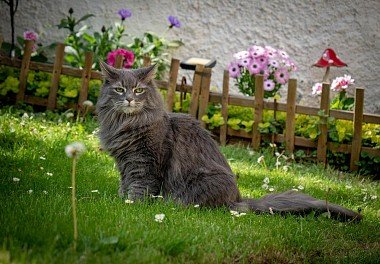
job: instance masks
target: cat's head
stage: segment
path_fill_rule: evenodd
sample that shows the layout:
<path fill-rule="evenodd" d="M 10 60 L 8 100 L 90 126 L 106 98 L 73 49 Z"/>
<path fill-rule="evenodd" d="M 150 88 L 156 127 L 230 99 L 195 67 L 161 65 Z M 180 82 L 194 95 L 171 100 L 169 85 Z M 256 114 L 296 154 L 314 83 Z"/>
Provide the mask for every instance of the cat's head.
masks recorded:
<path fill-rule="evenodd" d="M 100 62 L 101 70 L 104 77 L 104 83 L 98 99 L 98 106 L 104 110 L 113 111 L 130 116 L 146 113 L 163 108 L 163 105 L 161 97 L 152 81 L 154 79 L 156 71 L 155 65 L 143 68 L 130 70 L 124 69 L 117 69 L 105 63 Z"/>

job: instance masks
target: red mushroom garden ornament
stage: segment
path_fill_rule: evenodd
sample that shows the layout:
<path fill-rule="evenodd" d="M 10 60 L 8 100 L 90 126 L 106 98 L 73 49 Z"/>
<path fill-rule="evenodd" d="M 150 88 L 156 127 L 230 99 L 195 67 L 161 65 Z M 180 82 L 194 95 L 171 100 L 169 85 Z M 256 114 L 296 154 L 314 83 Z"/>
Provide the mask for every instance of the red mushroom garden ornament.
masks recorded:
<path fill-rule="evenodd" d="M 347 64 L 342 61 L 336 54 L 334 50 L 330 48 L 328 48 L 323 52 L 322 56 L 313 66 L 324 68 L 326 68 L 326 70 L 325 74 L 323 78 L 323 82 L 325 82 L 328 80 L 328 76 L 330 71 L 330 66 L 339 67 L 347 66 Z"/>

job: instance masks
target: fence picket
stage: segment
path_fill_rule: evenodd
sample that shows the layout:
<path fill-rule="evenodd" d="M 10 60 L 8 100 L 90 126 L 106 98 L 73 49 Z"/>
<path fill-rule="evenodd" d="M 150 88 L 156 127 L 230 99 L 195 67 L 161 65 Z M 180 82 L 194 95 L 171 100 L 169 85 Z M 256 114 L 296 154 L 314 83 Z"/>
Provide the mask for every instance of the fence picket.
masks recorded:
<path fill-rule="evenodd" d="M 124 60 L 123 56 L 121 54 L 117 54 L 114 65 L 114 67 L 119 69 L 122 68 Z"/>
<path fill-rule="evenodd" d="M 220 142 L 223 147 L 226 144 L 227 132 L 228 110 L 228 102 L 229 96 L 228 98 L 229 90 L 229 72 L 228 70 L 224 70 L 223 81 L 222 101 L 221 115 L 222 115 L 224 122 L 224 123 L 220 128 Z"/>
<path fill-rule="evenodd" d="M 289 153 L 293 153 L 294 149 L 294 144 L 295 136 L 294 138 L 295 130 L 295 112 L 296 100 L 297 80 L 295 79 L 289 79 L 288 85 L 287 104 L 286 120 L 285 135 L 285 139 L 286 151 Z"/>
<path fill-rule="evenodd" d="M 210 87 L 212 70 L 211 68 L 204 68 L 204 70 L 202 76 L 201 84 L 200 99 L 198 113 L 198 118 L 201 122 L 201 126 L 205 129 L 206 125 L 202 120 L 202 117 L 206 114 L 206 110 L 208 106 L 209 100 Z"/>
<path fill-rule="evenodd" d="M 261 140 L 261 135 L 259 129 L 259 124 L 262 123 L 263 116 L 264 96 L 264 89 L 263 85 L 264 81 L 263 75 L 257 75 L 255 79 L 255 88 L 254 115 L 254 120 L 252 134 L 253 132 L 252 141 L 252 147 L 254 150 L 258 150 L 260 146 Z"/>
<path fill-rule="evenodd" d="M 27 78 L 28 74 L 32 51 L 33 49 L 34 41 L 30 40 L 25 40 L 25 44 L 23 57 L 21 67 L 19 79 L 19 91 L 16 98 L 17 101 L 24 101 L 25 94 L 27 82 Z"/>
<path fill-rule="evenodd" d="M 317 158 L 319 162 L 322 162 L 326 164 L 327 148 L 328 131 L 327 122 L 327 118 L 329 115 L 329 109 L 330 99 L 329 101 L 330 85 L 327 83 L 323 83 L 322 88 L 321 100 L 320 105 L 320 110 L 322 110 L 324 114 L 324 116 L 320 116 L 321 123 L 319 127 L 320 129 L 320 134 L 318 138 L 317 154 Z"/>
<path fill-rule="evenodd" d="M 93 58 L 93 53 L 91 52 L 86 52 L 85 55 L 85 61 L 83 70 L 82 75 L 82 83 L 78 101 L 79 107 L 80 108 L 82 108 L 82 105 L 85 100 L 87 100 L 88 94 L 89 82 L 91 77 L 91 73 Z"/>
<path fill-rule="evenodd" d="M 56 47 L 55 58 L 54 66 L 52 76 L 51 85 L 48 98 L 47 109 L 52 110 L 56 108 L 57 95 L 59 84 L 62 67 L 63 64 L 64 52 L 65 45 L 62 43 L 58 43 Z"/>
<path fill-rule="evenodd" d="M 364 96 L 364 89 L 362 88 L 356 88 L 355 93 L 355 101 L 354 120 L 353 124 L 354 128 L 354 132 L 353 136 L 351 153 L 350 162 L 350 170 L 357 170 L 358 168 L 357 162 L 359 161 L 361 149 L 362 137 L 362 126 L 363 118 Z"/>
<path fill-rule="evenodd" d="M 167 110 L 171 112 L 173 109 L 173 105 L 175 97 L 175 93 L 179 68 L 180 61 L 177 59 L 172 58 L 171 63 L 169 75 L 169 79 L 167 87 Z"/>
<path fill-rule="evenodd" d="M 197 65 L 194 74 L 192 91 L 191 92 L 191 98 L 189 110 L 189 114 L 195 118 L 197 117 L 197 109 L 198 111 L 200 89 L 201 85 L 202 77 L 204 69 L 204 65 Z"/>

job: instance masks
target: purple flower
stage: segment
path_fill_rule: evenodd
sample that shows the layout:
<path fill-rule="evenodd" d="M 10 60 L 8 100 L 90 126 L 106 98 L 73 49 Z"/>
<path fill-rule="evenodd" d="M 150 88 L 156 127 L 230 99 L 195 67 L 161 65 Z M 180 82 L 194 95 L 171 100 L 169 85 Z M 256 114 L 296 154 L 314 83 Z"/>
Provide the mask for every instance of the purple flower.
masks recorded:
<path fill-rule="evenodd" d="M 245 58 L 238 60 L 238 62 L 239 66 L 248 67 L 249 63 L 250 65 L 251 59 L 249 58 Z"/>
<path fill-rule="evenodd" d="M 122 21 L 123 21 L 127 18 L 131 17 L 132 13 L 129 9 L 120 9 L 118 12 L 118 13 L 120 16 Z"/>
<path fill-rule="evenodd" d="M 168 20 L 170 24 L 169 28 L 171 28 L 175 27 L 179 28 L 181 27 L 181 23 L 180 22 L 177 18 L 178 17 L 170 16 L 169 15 Z"/>
<path fill-rule="evenodd" d="M 36 42 L 38 39 L 38 34 L 35 32 L 31 30 L 32 31 L 25 31 L 23 34 L 24 39 L 27 40 L 32 40 Z"/>
<path fill-rule="evenodd" d="M 240 76 L 241 74 L 239 66 L 236 62 L 232 62 L 228 65 L 228 69 L 230 77 L 235 78 L 241 77 Z"/>
<path fill-rule="evenodd" d="M 275 82 L 274 84 L 273 80 L 267 79 L 269 80 L 264 81 L 264 90 L 267 91 L 273 91 L 275 87 Z"/>
<path fill-rule="evenodd" d="M 247 68 L 251 75 L 255 75 L 260 73 L 262 69 L 262 66 L 259 61 L 258 61 L 254 59 L 253 58 Z"/>
<path fill-rule="evenodd" d="M 286 68 L 279 68 L 275 73 L 274 75 L 275 77 L 276 82 L 281 83 L 279 84 L 284 84 L 288 81 L 289 77 L 289 74 Z"/>

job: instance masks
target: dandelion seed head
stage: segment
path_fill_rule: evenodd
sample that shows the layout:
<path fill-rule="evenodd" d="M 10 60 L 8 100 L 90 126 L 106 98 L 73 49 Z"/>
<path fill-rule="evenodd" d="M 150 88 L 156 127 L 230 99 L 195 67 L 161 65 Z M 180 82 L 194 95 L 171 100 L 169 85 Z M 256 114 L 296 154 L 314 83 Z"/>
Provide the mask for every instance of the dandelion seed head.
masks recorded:
<path fill-rule="evenodd" d="M 76 157 L 80 156 L 85 150 L 86 149 L 84 144 L 80 142 L 73 142 L 65 147 L 65 150 L 66 154 L 69 158 Z"/>
<path fill-rule="evenodd" d="M 92 101 L 88 100 L 86 100 L 83 102 L 83 106 L 88 107 L 92 107 L 94 105 Z"/>

